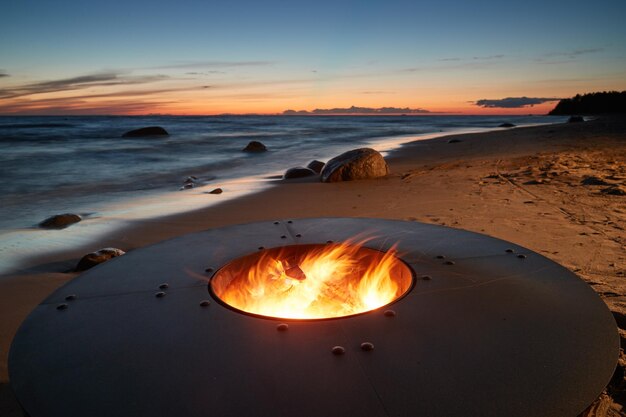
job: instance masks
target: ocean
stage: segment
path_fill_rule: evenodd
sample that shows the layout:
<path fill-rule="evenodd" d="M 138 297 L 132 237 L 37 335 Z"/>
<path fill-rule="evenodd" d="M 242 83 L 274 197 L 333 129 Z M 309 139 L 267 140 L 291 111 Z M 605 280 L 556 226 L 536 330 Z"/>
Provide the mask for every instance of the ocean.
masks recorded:
<path fill-rule="evenodd" d="M 387 152 L 407 142 L 444 134 L 485 131 L 498 128 L 501 123 L 510 122 L 519 126 L 563 122 L 567 118 L 554 116 L 270 116 L 147 116 L 137 117 L 115 116 L 75 116 L 69 117 L 3 116 L 0 122 L 0 275 L 18 266 L 21 260 L 46 250 L 58 250 L 87 242 L 127 221 L 150 218 L 195 209 L 217 203 L 268 187 L 288 168 L 307 164 L 314 159 L 325 161 L 347 150 L 366 146 Z M 41 230 L 36 225 L 51 215 L 65 212 L 80 213 L 86 220 L 64 230 Z M 122 138 L 124 132 L 146 126 L 163 126 L 171 135 L 166 137 Z M 252 139 L 267 145 L 268 152 L 257 154 L 241 152 Z M 195 188 L 180 190 L 189 176 L 197 177 Z M 223 194 L 215 195 L 206 192 L 218 187 L 224 190 Z"/>

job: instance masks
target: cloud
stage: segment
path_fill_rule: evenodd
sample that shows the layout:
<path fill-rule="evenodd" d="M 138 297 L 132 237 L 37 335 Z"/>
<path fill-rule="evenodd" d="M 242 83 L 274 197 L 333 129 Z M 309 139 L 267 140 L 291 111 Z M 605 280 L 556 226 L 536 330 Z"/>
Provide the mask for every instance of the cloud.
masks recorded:
<path fill-rule="evenodd" d="M 208 71 L 198 72 L 196 71 L 186 72 L 185 75 L 201 75 L 220 74 L 226 74 L 226 72 L 224 71 L 214 70 L 210 70 Z"/>
<path fill-rule="evenodd" d="M 496 54 L 498 55 L 482 56 L 475 56 L 471 58 L 474 60 L 492 60 L 501 59 L 505 57 L 505 55 L 501 54 Z"/>
<path fill-rule="evenodd" d="M 371 95 L 375 95 L 392 94 L 396 94 L 396 92 L 390 91 L 363 91 L 358 94 Z"/>
<path fill-rule="evenodd" d="M 605 49 L 603 48 L 589 48 L 585 49 L 578 49 L 570 51 L 562 52 L 555 52 L 544 55 L 547 56 L 553 56 L 551 57 L 559 56 L 563 56 L 571 58 L 574 58 L 578 56 L 596 53 L 601 52 Z"/>
<path fill-rule="evenodd" d="M 187 61 L 172 64 L 143 68 L 146 69 L 183 69 L 206 68 L 223 68 L 246 67 L 271 66 L 276 63 L 272 61 Z"/>
<path fill-rule="evenodd" d="M 429 66 L 404 68 L 398 71 L 402 73 L 408 72 L 410 73 L 417 72 L 426 72 L 456 70 L 462 70 L 483 69 L 498 65 L 496 61 L 505 57 L 505 55 L 499 54 L 500 55 L 482 56 L 476 56 L 466 59 L 458 57 L 451 57 L 439 59 L 442 64 Z"/>
<path fill-rule="evenodd" d="M 205 89 L 212 88 L 212 86 L 190 86 L 171 88 L 158 88 L 126 89 L 122 91 L 113 91 L 97 93 L 91 93 L 85 89 L 95 86 L 139 84 L 153 78 L 139 77 L 132 79 L 109 81 L 110 77 L 101 74 L 96 76 L 88 76 L 29 85 L 31 93 L 14 96 L 0 105 L 0 114 L 51 115 L 73 114 L 78 115 L 101 114 L 137 114 L 154 113 L 162 109 L 161 108 L 177 101 L 163 101 L 160 95 L 190 91 L 200 91 Z M 73 96 L 37 98 L 32 96 L 38 92 L 66 91 L 69 90 L 75 91 Z M 75 86 L 71 88 L 65 88 L 66 85 Z M 22 91 L 27 86 L 21 86 Z"/>
<path fill-rule="evenodd" d="M 510 97 L 502 99 L 483 99 L 475 101 L 474 104 L 481 107 L 488 108 L 517 108 L 530 107 L 547 102 L 558 101 L 562 99 L 558 98 L 540 98 L 518 97 Z"/>
<path fill-rule="evenodd" d="M 456 62 L 473 60 L 474 61 L 487 61 L 501 59 L 505 57 L 505 55 L 503 54 L 496 54 L 498 55 L 480 56 L 474 56 L 470 59 L 468 58 L 454 57 L 450 57 L 438 59 L 438 61 L 443 62 Z"/>
<path fill-rule="evenodd" d="M 96 115 L 119 114 L 140 114 L 155 113 L 166 109 L 168 105 L 179 103 L 176 101 L 151 101 L 147 102 L 143 101 L 139 102 L 135 101 L 129 102 L 125 100 L 112 100 L 100 102 L 96 104 L 80 99 L 49 99 L 51 100 L 22 101 L 5 105 L 0 105 L 0 114 L 41 115 Z"/>
<path fill-rule="evenodd" d="M 17 98 L 39 94 L 76 90 L 94 87 L 107 86 L 132 85 L 147 83 L 164 80 L 170 77 L 162 75 L 136 76 L 123 76 L 119 73 L 111 72 L 97 74 L 80 76 L 49 81 L 27 84 L 10 88 L 0 89 L 0 99 L 10 99 Z"/>
<path fill-rule="evenodd" d="M 414 109 L 406 108 L 386 107 L 378 108 L 358 107 L 352 106 L 348 108 L 317 109 L 310 111 L 302 110 L 298 111 L 292 110 L 287 110 L 282 113 L 285 115 L 373 115 L 396 114 L 423 114 L 430 113 L 430 111 L 423 109 Z"/>
<path fill-rule="evenodd" d="M 535 62 L 546 64 L 560 64 L 573 62 L 577 58 L 581 56 L 597 53 L 604 51 L 604 48 L 597 47 L 599 48 L 584 48 L 567 51 L 552 52 L 544 54 L 540 57 L 535 59 Z M 562 58 L 560 59 L 553 59 L 555 58 Z"/>
<path fill-rule="evenodd" d="M 267 101 L 279 99 L 290 98 L 302 97 L 302 94 L 296 93 L 278 92 L 256 93 L 250 93 L 238 92 L 240 93 L 218 94 L 212 94 L 204 99 L 206 101 L 226 99 L 234 99 L 246 101 Z"/>

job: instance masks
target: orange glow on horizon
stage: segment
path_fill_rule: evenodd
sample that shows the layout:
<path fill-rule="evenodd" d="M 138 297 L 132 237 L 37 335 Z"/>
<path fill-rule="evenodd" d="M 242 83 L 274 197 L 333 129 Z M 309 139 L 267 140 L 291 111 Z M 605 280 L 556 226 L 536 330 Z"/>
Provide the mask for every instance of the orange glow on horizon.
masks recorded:
<path fill-rule="evenodd" d="M 192 88 L 185 84 L 169 84 L 159 89 L 124 89 L 120 87 L 101 87 L 90 89 L 80 95 L 74 90 L 55 92 L 42 92 L 6 99 L 0 105 L 0 114 L 99 115 L 142 115 L 157 114 L 180 115 L 256 114 L 269 115 L 281 114 L 286 110 L 305 110 L 359 107 L 376 108 L 386 107 L 420 109 L 429 110 L 424 115 L 545 115 L 553 108 L 557 102 L 547 102 L 531 107 L 505 108 L 486 108 L 475 105 L 470 99 L 485 97 L 502 97 L 503 93 L 495 91 L 471 92 L 443 90 L 433 88 L 396 92 L 392 90 L 364 94 L 365 86 L 339 87 L 325 93 L 318 91 L 312 92 L 309 85 L 286 86 L 283 90 L 269 88 L 261 83 L 250 86 L 235 86 L 219 88 Z M 411 116 L 419 116 L 423 114 L 407 114 Z"/>
<path fill-rule="evenodd" d="M 59 102 L 59 106 L 51 106 L 35 102 L 31 103 L 20 103 L 13 112 L 10 105 L 0 106 L 0 114 L 11 115 L 47 114 L 54 115 L 126 115 L 130 116 L 149 115 L 170 115 L 181 116 L 188 115 L 193 116 L 230 114 L 237 115 L 255 114 L 262 115 L 279 115 L 288 109 L 311 111 L 317 108 L 344 108 L 343 106 L 305 107 L 286 107 L 273 104 L 261 105 L 236 105 L 210 106 L 203 103 L 180 103 L 164 105 L 158 102 L 152 102 L 148 101 L 136 103 L 129 107 L 127 103 L 113 102 L 84 102 L 76 103 L 69 101 L 65 103 Z M 532 106 L 512 108 L 482 107 L 471 104 L 455 106 L 445 106 L 439 107 L 423 105 L 417 106 L 405 106 L 411 108 L 421 108 L 428 109 L 429 113 L 410 113 L 405 115 L 414 117 L 444 115 L 546 115 L 553 109 L 557 102 L 550 102 Z M 406 107 L 397 105 L 376 105 L 371 108 L 392 107 Z M 367 116 L 371 114 L 336 114 L 341 115 Z M 354 104 L 358 107 L 371 107 L 366 105 Z M 404 114 L 401 112 L 391 114 Z"/>

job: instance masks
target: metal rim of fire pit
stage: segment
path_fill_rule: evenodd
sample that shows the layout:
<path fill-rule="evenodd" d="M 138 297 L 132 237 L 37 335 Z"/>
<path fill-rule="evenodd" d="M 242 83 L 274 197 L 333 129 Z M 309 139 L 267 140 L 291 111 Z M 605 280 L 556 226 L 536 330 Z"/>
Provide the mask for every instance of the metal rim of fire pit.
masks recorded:
<path fill-rule="evenodd" d="M 620 342 L 612 314 L 591 288 L 571 272 L 544 257 L 519 246 L 479 234 L 421 223 L 361 218 L 315 218 L 236 225 L 187 235 L 131 252 L 88 271 L 51 295 L 30 314 L 16 334 L 9 356 L 10 381 L 20 403 L 31 417 L 113 416 L 238 416 L 261 415 L 308 416 L 380 416 L 403 415 L 446 416 L 576 416 L 599 395 L 613 374 Z M 213 301 L 206 284 L 216 270 L 233 259 L 263 247 L 343 241 L 365 231 L 379 236 L 364 246 L 385 251 L 397 242 L 403 260 L 417 273 L 413 290 L 389 307 L 354 316 L 321 321 L 275 320 L 242 314 Z"/>

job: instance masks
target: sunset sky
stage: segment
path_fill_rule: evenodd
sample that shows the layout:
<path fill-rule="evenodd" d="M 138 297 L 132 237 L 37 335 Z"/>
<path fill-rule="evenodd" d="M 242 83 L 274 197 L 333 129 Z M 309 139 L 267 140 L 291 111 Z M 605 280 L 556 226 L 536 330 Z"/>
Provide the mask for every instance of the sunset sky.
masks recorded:
<path fill-rule="evenodd" d="M 150 114 L 279 113 L 287 109 L 302 110 L 355 106 L 370 107 L 397 107 L 469 114 L 507 113 L 514 114 L 547 113 L 555 104 L 552 100 L 580 93 L 605 90 L 626 90 L 626 0 L 598 0 L 592 3 L 557 0 L 516 2 L 474 1 L 200 1 L 142 1 L 10 0 L 3 4 L 0 20 L 0 114 Z"/>

